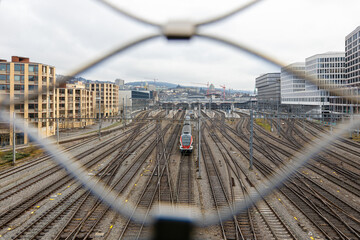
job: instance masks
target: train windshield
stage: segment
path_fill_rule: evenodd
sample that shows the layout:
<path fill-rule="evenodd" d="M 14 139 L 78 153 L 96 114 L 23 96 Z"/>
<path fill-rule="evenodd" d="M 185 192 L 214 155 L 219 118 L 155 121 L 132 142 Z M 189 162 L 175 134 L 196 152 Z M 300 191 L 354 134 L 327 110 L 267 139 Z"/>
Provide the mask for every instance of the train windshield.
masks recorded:
<path fill-rule="evenodd" d="M 185 146 L 189 146 L 191 143 L 191 135 L 182 135 L 182 144 Z"/>

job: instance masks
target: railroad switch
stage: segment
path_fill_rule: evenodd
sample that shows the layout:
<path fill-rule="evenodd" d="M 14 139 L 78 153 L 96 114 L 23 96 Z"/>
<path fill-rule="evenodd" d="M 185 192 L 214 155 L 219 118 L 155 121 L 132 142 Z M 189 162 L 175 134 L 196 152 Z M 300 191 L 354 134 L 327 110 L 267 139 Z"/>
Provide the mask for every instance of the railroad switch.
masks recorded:
<path fill-rule="evenodd" d="M 151 239 L 154 240 L 188 240 L 192 239 L 191 236 L 193 228 L 194 228 L 193 223 L 190 219 L 186 218 L 181 218 L 174 216 L 159 216 L 155 221 L 153 227 L 153 235 Z"/>

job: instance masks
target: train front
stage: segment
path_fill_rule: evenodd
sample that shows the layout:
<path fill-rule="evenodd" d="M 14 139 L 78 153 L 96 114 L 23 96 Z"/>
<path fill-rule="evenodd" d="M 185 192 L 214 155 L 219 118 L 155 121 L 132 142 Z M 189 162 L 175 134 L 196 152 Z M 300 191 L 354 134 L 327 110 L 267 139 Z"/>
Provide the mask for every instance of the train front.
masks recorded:
<path fill-rule="evenodd" d="M 182 134 L 180 138 L 180 150 L 182 155 L 184 154 L 188 154 L 192 153 L 193 147 L 193 139 L 191 134 Z"/>

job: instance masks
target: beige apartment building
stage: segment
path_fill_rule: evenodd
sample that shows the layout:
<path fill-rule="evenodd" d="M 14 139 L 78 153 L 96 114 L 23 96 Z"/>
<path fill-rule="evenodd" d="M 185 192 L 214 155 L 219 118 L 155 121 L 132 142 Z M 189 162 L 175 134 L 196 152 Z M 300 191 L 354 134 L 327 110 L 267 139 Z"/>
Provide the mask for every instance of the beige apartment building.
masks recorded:
<path fill-rule="evenodd" d="M 95 115 L 98 119 L 99 113 L 99 97 L 101 102 L 100 107 L 100 116 L 103 117 L 109 117 L 118 115 L 119 109 L 119 86 L 113 83 L 109 82 L 101 82 L 97 81 L 90 83 L 86 83 L 86 89 L 87 89 L 96 93 L 96 102 Z"/>
<path fill-rule="evenodd" d="M 56 88 L 56 115 L 59 119 L 59 128 L 71 128 L 84 127 L 88 125 L 94 124 L 95 113 L 96 103 L 96 92 L 85 89 L 85 85 L 81 82 L 79 82 L 72 84 L 66 84 L 66 88 Z"/>
<path fill-rule="evenodd" d="M 56 80 L 55 73 L 55 67 L 40 63 L 30 62 L 30 58 L 13 56 L 10 63 L 6 60 L 0 59 L 0 96 L 6 100 L 10 100 L 10 105 L 5 109 L 12 120 L 13 113 L 16 112 L 16 117 L 25 119 L 26 123 L 35 127 L 38 129 L 39 136 L 45 137 L 50 136 L 55 134 L 55 121 L 50 118 L 55 118 L 55 90 L 54 88 Z M 12 128 L 6 123 L 1 123 L 0 128 L 0 143 L 2 146 L 12 144 L 13 132 Z M 27 144 L 29 139 L 27 135 L 20 131 L 16 131 L 16 143 L 21 144 Z"/>

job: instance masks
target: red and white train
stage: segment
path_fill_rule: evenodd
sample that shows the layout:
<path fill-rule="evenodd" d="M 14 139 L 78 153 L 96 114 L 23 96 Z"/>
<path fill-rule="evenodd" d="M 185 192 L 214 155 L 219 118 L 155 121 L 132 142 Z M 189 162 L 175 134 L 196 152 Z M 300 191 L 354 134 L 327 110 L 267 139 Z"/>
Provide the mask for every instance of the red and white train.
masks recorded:
<path fill-rule="evenodd" d="M 193 149 L 193 138 L 191 132 L 190 117 L 187 116 L 184 123 L 184 126 L 183 126 L 180 138 L 180 150 L 182 155 L 187 154 L 191 154 Z"/>

